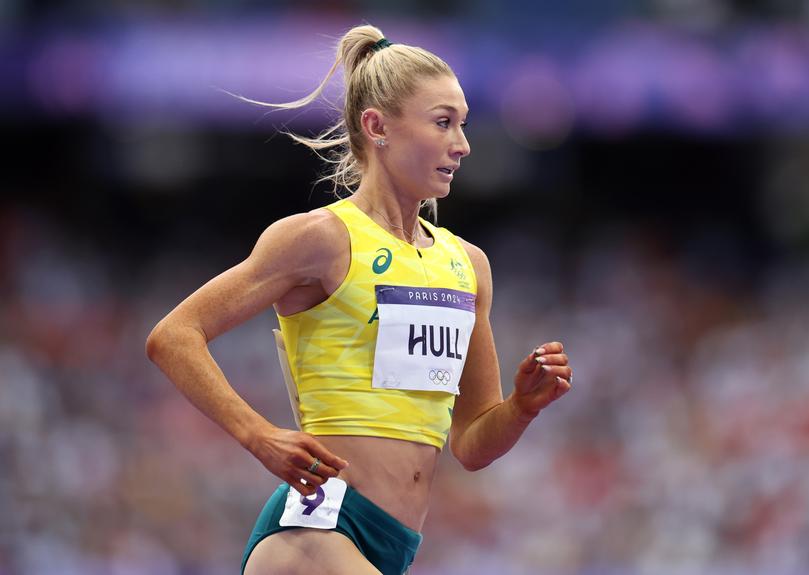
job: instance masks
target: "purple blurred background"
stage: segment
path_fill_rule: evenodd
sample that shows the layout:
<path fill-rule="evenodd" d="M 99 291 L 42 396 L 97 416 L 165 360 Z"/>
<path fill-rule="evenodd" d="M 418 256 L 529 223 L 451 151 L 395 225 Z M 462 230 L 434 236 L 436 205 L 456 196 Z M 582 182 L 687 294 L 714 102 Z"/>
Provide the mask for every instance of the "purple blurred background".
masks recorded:
<path fill-rule="evenodd" d="M 0 574 L 209 575 L 235 573 L 256 514 L 278 482 L 232 440 L 192 408 L 144 356 L 144 339 L 158 319 L 203 282 L 244 258 L 263 229 L 278 218 L 332 201 L 325 189 L 311 185 L 321 167 L 316 158 L 276 132 L 285 126 L 306 133 L 323 128 L 334 113 L 326 102 L 295 113 L 274 113 L 237 101 L 224 90 L 264 101 L 294 100 L 314 88 L 332 63 L 335 40 L 352 25 L 368 20 L 395 41 L 424 46 L 445 58 L 457 72 L 471 108 L 468 133 L 472 150 L 439 212 L 439 222 L 485 249 L 492 263 L 495 286 L 493 322 L 507 394 L 515 364 L 537 343 L 561 338 L 576 370 L 576 388 L 537 420 L 512 452 L 485 470 L 468 474 L 445 452 L 414 575 L 621 574 L 804 574 L 809 572 L 809 248 L 809 4 L 804 1 L 681 0 L 515 1 L 278 2 L 191 0 L 106 3 L 8 0 L 0 9 L 0 124 L 5 139 L 0 208 Z M 294 426 L 273 345 L 274 314 L 269 311 L 216 340 L 211 349 L 235 388 L 274 424 Z M 339 104 L 339 83 L 327 95 Z"/>
<path fill-rule="evenodd" d="M 512 36 L 483 22 L 443 22 L 436 26 L 429 19 L 380 17 L 388 35 L 439 53 L 454 67 L 475 107 L 476 116 L 498 119 L 513 130 L 515 139 L 558 139 L 572 129 L 612 134 L 652 128 L 715 134 L 761 129 L 802 130 L 809 124 L 809 38 L 805 22 L 746 22 L 712 31 L 630 16 L 601 27 L 571 28 L 542 33 L 548 24 L 539 5 L 515 22 L 523 26 L 534 17 L 538 26 Z M 324 15 L 315 12 L 237 13 L 215 18 L 189 10 L 185 13 L 70 22 L 57 17 L 5 36 L 2 46 L 3 89 L 0 98 L 6 113 L 57 119 L 82 117 L 104 122 L 167 117 L 205 126 L 228 126 L 234 129 L 254 129 L 255 113 L 214 88 L 259 96 L 268 101 L 284 101 L 308 91 L 322 78 L 332 62 L 332 40 L 358 21 L 352 10 Z M 307 114 L 298 124 L 320 126 L 324 114 Z M 337 85 L 328 94 L 338 98 Z"/>

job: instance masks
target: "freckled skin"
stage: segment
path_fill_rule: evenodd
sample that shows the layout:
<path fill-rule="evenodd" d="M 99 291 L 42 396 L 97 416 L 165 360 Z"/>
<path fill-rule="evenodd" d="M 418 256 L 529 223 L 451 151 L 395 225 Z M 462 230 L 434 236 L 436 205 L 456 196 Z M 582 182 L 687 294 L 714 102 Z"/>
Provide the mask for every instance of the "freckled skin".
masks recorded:
<path fill-rule="evenodd" d="M 281 219 L 265 230 L 248 258 L 200 287 L 156 326 L 147 343 L 147 354 L 190 401 L 244 446 L 273 474 L 307 497 L 329 478 L 338 476 L 406 526 L 420 532 L 427 513 L 430 492 L 441 452 L 432 445 L 380 437 L 348 436 L 318 436 L 276 427 L 260 415 L 233 390 L 207 348 L 209 341 L 273 306 L 284 316 L 309 308 L 327 299 L 345 278 L 350 262 L 350 244 L 345 227 L 324 209 Z M 370 217 L 406 242 L 403 230 L 416 230 L 420 201 L 447 196 L 451 185 L 439 166 L 457 166 L 470 150 L 462 129 L 468 109 L 457 78 L 447 76 L 426 79 L 404 105 L 402 115 L 393 118 L 369 113 L 373 125 L 364 123 L 368 159 L 360 188 L 351 199 Z M 492 295 L 491 268 L 483 250 L 459 238 L 470 258 L 477 279 L 476 318 L 460 383 L 463 393 L 456 398 L 448 446 L 467 471 L 480 470 L 510 450 L 539 412 L 568 391 L 572 373 L 560 342 L 544 343 L 521 362 L 514 379 L 514 392 L 504 400 L 489 315 Z M 378 574 L 348 538 L 339 533 L 313 529 L 293 529 L 269 536 L 255 547 L 244 575 L 264 575 L 269 572 L 308 575 L 315 564 L 322 575 L 355 575 Z M 415 247 L 430 246 L 426 234 L 415 234 Z M 316 458 L 321 460 L 316 474 L 307 470 Z M 377 148 L 373 142 L 383 137 L 388 143 Z"/>

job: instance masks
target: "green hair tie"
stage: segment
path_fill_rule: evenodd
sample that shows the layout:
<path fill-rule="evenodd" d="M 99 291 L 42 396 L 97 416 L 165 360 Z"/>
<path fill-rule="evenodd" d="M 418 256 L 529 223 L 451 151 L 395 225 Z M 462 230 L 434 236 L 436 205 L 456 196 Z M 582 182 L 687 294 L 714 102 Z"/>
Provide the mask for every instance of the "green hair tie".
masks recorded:
<path fill-rule="evenodd" d="M 374 44 L 372 48 L 375 52 L 392 45 L 392 43 L 387 40 L 387 39 L 383 37 L 383 38 L 379 40 Z"/>

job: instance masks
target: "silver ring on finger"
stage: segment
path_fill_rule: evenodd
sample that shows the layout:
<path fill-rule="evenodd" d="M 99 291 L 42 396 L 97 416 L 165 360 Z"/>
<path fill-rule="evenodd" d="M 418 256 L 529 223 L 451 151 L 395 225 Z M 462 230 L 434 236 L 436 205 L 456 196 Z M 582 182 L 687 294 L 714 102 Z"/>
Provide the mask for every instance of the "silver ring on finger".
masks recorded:
<path fill-rule="evenodd" d="M 314 462 L 306 469 L 311 473 L 315 474 L 321 462 L 320 458 L 315 458 Z"/>

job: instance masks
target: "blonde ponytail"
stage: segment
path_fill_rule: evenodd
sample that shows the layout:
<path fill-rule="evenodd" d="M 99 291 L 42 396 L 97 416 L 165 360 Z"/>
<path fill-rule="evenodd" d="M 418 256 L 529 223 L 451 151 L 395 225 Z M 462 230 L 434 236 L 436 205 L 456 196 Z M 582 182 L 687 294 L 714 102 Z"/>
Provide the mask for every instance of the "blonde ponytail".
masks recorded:
<path fill-rule="evenodd" d="M 328 166 L 325 174 L 316 183 L 331 181 L 334 194 L 341 197 L 341 189 L 353 193 L 360 184 L 366 159 L 362 135 L 361 114 L 366 108 L 375 107 L 395 116 L 401 112 L 403 101 L 415 92 L 420 78 L 447 75 L 454 77 L 452 70 L 443 60 L 422 48 L 382 42 L 384 48 L 380 49 L 384 34 L 371 24 L 351 28 L 339 41 L 335 61 L 317 88 L 306 96 L 291 102 L 274 104 L 236 96 L 246 102 L 277 109 L 297 109 L 312 103 L 320 96 L 340 65 L 344 67 L 344 102 L 341 119 L 315 137 L 307 137 L 285 131 L 295 142 L 305 145 L 317 154 Z M 433 218 L 437 217 L 437 203 L 434 198 L 424 202 Z"/>

